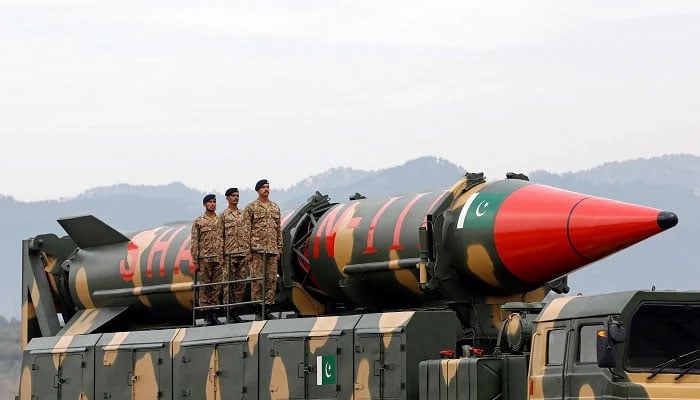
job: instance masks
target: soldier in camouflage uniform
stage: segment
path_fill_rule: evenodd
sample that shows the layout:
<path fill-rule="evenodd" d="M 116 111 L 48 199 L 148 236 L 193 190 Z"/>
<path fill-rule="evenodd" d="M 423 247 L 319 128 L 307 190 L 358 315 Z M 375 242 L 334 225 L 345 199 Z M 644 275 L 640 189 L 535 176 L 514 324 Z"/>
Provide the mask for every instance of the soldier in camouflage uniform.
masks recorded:
<path fill-rule="evenodd" d="M 246 240 L 247 236 L 244 231 L 243 226 L 243 212 L 238 208 L 239 196 L 239 192 L 237 188 L 230 188 L 226 190 L 225 195 L 229 206 L 220 215 L 223 225 L 224 259 L 224 265 L 222 277 L 223 281 L 236 280 L 241 280 L 247 278 L 249 274 L 245 260 L 246 257 L 249 252 L 249 244 Z M 224 303 L 235 303 L 242 302 L 244 297 L 245 285 L 242 283 L 225 285 L 223 289 L 223 295 Z M 229 322 L 240 322 L 244 321 L 238 315 L 238 310 L 232 307 L 230 310 Z M 232 291 L 232 297 L 228 292 Z"/>
<path fill-rule="evenodd" d="M 220 282 L 222 278 L 223 250 L 223 226 L 219 217 L 216 213 L 216 195 L 208 194 L 202 199 L 206 211 L 193 222 L 191 233 L 191 256 L 198 270 L 199 282 L 203 284 Z M 209 306 L 219 304 L 219 297 L 221 293 L 221 285 L 201 287 L 199 293 L 199 306 Z M 215 310 L 208 309 L 204 311 L 205 325 L 219 325 Z"/>
<path fill-rule="evenodd" d="M 268 306 L 274 304 L 277 276 L 277 263 L 282 250 L 282 236 L 280 218 L 280 207 L 269 199 L 269 183 L 265 178 L 256 183 L 255 189 L 258 194 L 258 199 L 247 205 L 244 211 L 244 219 L 245 229 L 248 239 L 250 253 L 248 257 L 251 277 L 261 277 L 265 271 L 264 277 L 266 290 L 264 302 Z M 258 280 L 251 282 L 251 295 L 253 301 L 262 299 L 262 283 Z M 262 315 L 262 306 L 258 313 L 259 317 L 269 319 L 274 317 L 267 311 Z"/>

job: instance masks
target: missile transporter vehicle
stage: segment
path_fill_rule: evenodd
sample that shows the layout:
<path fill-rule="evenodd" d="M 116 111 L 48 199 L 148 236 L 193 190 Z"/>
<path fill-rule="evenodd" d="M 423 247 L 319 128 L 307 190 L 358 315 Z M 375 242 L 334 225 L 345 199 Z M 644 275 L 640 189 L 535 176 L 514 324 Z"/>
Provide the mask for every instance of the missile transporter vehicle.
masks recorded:
<path fill-rule="evenodd" d="M 124 234 L 91 215 L 59 219 L 68 236 L 44 234 L 22 241 L 22 367 L 18 399 L 392 399 L 699 398 L 700 394 L 700 294 L 653 291 L 625 292 L 594 296 L 565 296 L 569 273 L 676 225 L 677 217 L 671 212 L 595 197 L 532 183 L 523 174 L 509 174 L 505 180 L 487 183 L 482 174 L 467 174 L 449 189 L 372 199 L 357 196 L 338 204 L 318 192 L 297 208 L 280 214 L 284 246 L 279 262 L 274 319 L 254 318 L 255 298 L 237 304 L 223 298 L 217 326 L 203 326 L 195 294 L 200 286 L 189 251 L 191 222 L 176 223 Z M 244 322 L 227 323 L 233 309 Z M 246 285 L 254 277 L 221 285 Z"/>
<path fill-rule="evenodd" d="M 629 291 L 590 296 L 558 297 L 547 304 L 511 303 L 502 306 L 509 314 L 504 323 L 495 350 L 487 356 L 422 361 L 419 365 L 419 399 L 691 399 L 700 397 L 700 292 Z"/>

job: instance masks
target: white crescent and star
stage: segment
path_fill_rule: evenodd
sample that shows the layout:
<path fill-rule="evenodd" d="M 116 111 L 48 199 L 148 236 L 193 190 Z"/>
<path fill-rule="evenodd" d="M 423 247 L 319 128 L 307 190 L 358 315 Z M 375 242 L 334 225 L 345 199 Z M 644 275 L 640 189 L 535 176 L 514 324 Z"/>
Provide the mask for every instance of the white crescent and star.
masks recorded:
<path fill-rule="evenodd" d="M 479 192 L 471 194 L 463 206 L 458 217 L 456 229 L 463 229 L 465 222 L 468 218 L 479 218 L 483 216 L 487 213 L 490 206 L 490 200 L 486 199 L 479 202 L 475 209 L 471 206 L 478 201 L 477 198 L 480 194 Z M 474 214 L 473 213 L 474 217 L 468 217 L 468 211 L 473 210 Z"/>
<path fill-rule="evenodd" d="M 329 378 L 333 375 L 331 375 L 332 371 L 332 368 L 330 363 L 326 363 L 325 368 L 324 367 L 325 372 L 324 372 L 326 377 Z"/>
<path fill-rule="evenodd" d="M 477 207 L 475 211 L 475 215 L 478 217 L 479 217 L 483 216 L 486 212 L 485 207 L 486 209 L 489 205 L 489 202 L 487 201 L 482 201 Z M 483 205 L 484 209 L 482 211 L 482 207 Z"/>

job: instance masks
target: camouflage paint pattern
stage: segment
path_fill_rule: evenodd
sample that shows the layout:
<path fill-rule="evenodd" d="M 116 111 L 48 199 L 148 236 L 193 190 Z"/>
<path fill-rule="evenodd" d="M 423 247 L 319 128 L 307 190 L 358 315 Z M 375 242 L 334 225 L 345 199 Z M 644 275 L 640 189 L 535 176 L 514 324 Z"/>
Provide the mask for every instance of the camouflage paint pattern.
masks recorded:
<path fill-rule="evenodd" d="M 312 232 L 309 241 L 311 272 L 321 288 L 333 299 L 349 301 L 362 306 L 378 304 L 393 305 L 397 304 L 412 305 L 421 303 L 425 294 L 418 288 L 418 228 L 425 217 L 427 209 L 445 195 L 444 190 L 397 197 L 359 200 L 334 206 L 320 218 Z"/>
<path fill-rule="evenodd" d="M 224 255 L 230 255 L 245 256 L 249 251 L 250 247 L 249 240 L 244 228 L 243 217 L 243 211 L 238 209 L 234 210 L 230 208 L 226 208 L 220 215 L 223 225 Z"/>
<path fill-rule="evenodd" d="M 172 398 L 172 392 L 173 384 L 171 343 L 180 331 L 176 329 L 109 333 L 103 334 L 95 346 L 95 397 L 102 399 L 141 399 Z"/>
<path fill-rule="evenodd" d="M 621 292 L 603 295 L 555 298 L 536 317 L 531 346 L 524 353 L 496 354 L 487 356 L 423 361 L 419 365 L 419 399 L 489 399 L 500 398 L 505 400 L 524 399 L 688 399 L 697 398 L 700 391 L 700 368 L 689 365 L 689 370 L 679 374 L 687 364 L 682 364 L 658 371 L 658 375 L 652 376 L 653 368 L 649 367 L 643 371 L 632 370 L 624 361 L 635 335 L 648 335 L 648 325 L 642 325 L 644 332 L 635 331 L 630 322 L 636 313 L 646 305 L 654 305 L 653 319 L 645 322 L 661 325 L 671 324 L 670 329 L 681 331 L 697 329 L 697 322 L 693 320 L 700 311 L 700 292 Z M 617 366 L 610 370 L 597 366 L 595 352 L 595 337 L 598 329 L 603 329 L 611 315 L 617 318 L 628 328 L 626 341 L 617 344 Z M 671 343 L 663 345 L 664 337 L 657 337 L 658 349 L 669 348 L 667 356 L 650 353 L 641 355 L 664 359 L 678 356 L 677 351 L 670 349 Z M 671 316 L 670 311 L 673 307 L 677 311 L 694 309 L 693 314 L 688 314 L 688 321 L 682 321 L 678 314 Z M 518 336 L 511 324 L 504 326 L 504 337 Z M 679 348 L 697 349 L 697 343 L 686 343 Z M 523 314 L 512 314 L 511 319 L 525 318 Z M 698 359 L 696 354 L 688 363 Z M 699 337 L 696 331 L 692 337 Z"/>
<path fill-rule="evenodd" d="M 432 360 L 421 362 L 419 366 L 420 391 L 418 399 L 423 400 L 441 399 L 448 400 L 481 400 L 501 398 L 505 400 L 514 400 L 514 397 L 502 397 L 503 363 L 502 359 L 486 358 L 462 358 L 460 359 L 452 359 Z"/>
<path fill-rule="evenodd" d="M 458 321 L 452 311 L 415 311 L 407 312 L 247 322 L 218 326 L 59 336 L 33 339 L 24 351 L 19 397 L 23 400 L 50 399 L 212 399 L 319 399 L 323 398 L 354 399 L 384 398 L 407 399 L 415 398 L 418 390 L 416 369 L 409 366 L 438 356 L 441 350 L 453 348 L 458 330 Z"/>
<path fill-rule="evenodd" d="M 222 277 L 222 281 L 239 280 L 247 278 L 250 275 L 248 267 L 244 262 L 245 257 L 249 252 L 249 242 L 244 227 L 242 210 L 227 208 L 220 215 L 224 227 L 223 231 L 224 249 L 224 266 Z M 225 285 L 223 288 L 223 298 L 225 303 L 238 302 L 242 302 L 245 290 L 245 284 L 237 284 Z M 232 289 L 230 296 L 229 289 Z"/>
<path fill-rule="evenodd" d="M 70 298 L 75 300 L 76 306 L 82 309 L 101 309 L 113 307 L 128 307 L 131 312 L 130 323 L 167 321 L 173 323 L 191 321 L 192 295 L 192 284 L 194 273 L 194 265 L 190 253 L 190 224 L 181 223 L 146 230 L 127 235 L 130 239 L 125 242 L 81 249 L 65 263 L 69 271 Z"/>
<path fill-rule="evenodd" d="M 322 215 L 313 228 L 307 245 L 311 272 L 318 288 L 334 300 L 374 309 L 379 304 L 391 307 L 411 307 L 438 299 L 446 295 L 426 292 L 419 285 L 420 242 L 419 228 L 429 226 L 440 231 L 433 233 L 437 250 L 435 263 L 430 264 L 428 271 L 431 276 L 441 280 L 452 280 L 460 289 L 447 294 L 466 299 L 485 295 L 526 293 L 543 285 L 547 280 L 538 281 L 534 283 L 526 282 L 511 274 L 501 259 L 495 243 L 497 237 L 494 226 L 495 217 L 483 224 L 465 228 L 459 224 L 464 222 L 463 212 L 470 198 L 477 194 L 502 201 L 512 194 L 533 183 L 512 179 L 488 184 L 477 182 L 468 188 L 468 180 L 462 180 L 449 189 L 377 199 L 363 199 L 335 205 Z"/>
<path fill-rule="evenodd" d="M 642 304 L 665 305 L 669 306 L 691 304 L 700 307 L 700 292 L 672 292 L 632 291 L 593 296 L 583 296 L 558 298 L 549 303 L 537 319 L 533 340 L 529 371 L 531 391 L 530 399 L 566 398 L 577 399 L 617 398 L 624 399 L 697 399 L 700 392 L 700 376 L 696 369 L 678 379 L 679 371 L 667 370 L 650 379 L 651 371 L 637 372 L 627 370 L 624 361 L 631 337 L 636 334 L 629 326 L 630 320 Z M 627 338 L 625 342 L 617 344 L 617 366 L 611 370 L 621 378 L 615 379 L 610 371 L 598 367 L 595 362 L 584 362 L 579 359 L 582 350 L 581 329 L 588 326 L 604 329 L 608 316 L 617 316 L 627 328 Z M 548 360 L 548 336 L 553 329 L 566 331 L 566 345 L 563 364 L 556 365 Z M 659 311 L 658 324 L 675 323 L 664 319 L 663 311 Z M 669 352 L 668 359 L 678 355 Z M 698 345 L 689 344 L 692 349 Z M 685 329 L 683 325 L 676 329 Z"/>
<path fill-rule="evenodd" d="M 20 399 L 92 399 L 93 388 L 94 384 L 92 371 L 94 370 L 94 346 L 101 335 L 86 335 L 74 336 L 68 335 L 34 339 L 24 348 L 20 385 Z"/>
<path fill-rule="evenodd" d="M 294 212 L 280 213 L 277 208 L 258 212 L 253 202 L 248 209 L 262 220 L 284 223 L 283 229 L 270 235 L 268 242 L 252 241 L 274 254 L 282 250 L 277 310 L 294 310 L 304 315 L 335 314 L 349 310 L 376 311 L 454 305 L 466 326 L 481 325 L 486 336 L 494 333 L 498 303 L 485 300 L 534 293 L 544 295 L 549 289 L 546 282 L 601 255 L 578 240 L 579 250 L 569 247 L 557 250 L 561 257 L 548 264 L 536 257 L 547 257 L 550 252 L 521 242 L 523 237 L 545 241 L 549 236 L 526 235 L 529 226 L 542 215 L 558 223 L 565 223 L 569 204 L 596 203 L 593 198 L 515 179 L 486 183 L 481 174 L 468 174 L 449 189 L 375 199 L 360 199 L 341 204 L 330 204 L 327 199 L 301 206 Z M 56 246 L 57 239 L 45 241 L 60 254 L 24 251 L 25 300 L 33 290 L 40 301 L 25 302 L 27 320 L 35 313 L 41 336 L 54 335 L 60 328 L 53 304 L 64 305 L 64 317 L 71 318 L 73 310 L 128 307 L 121 315 L 120 330 L 157 324 L 184 324 L 191 320 L 193 263 L 191 256 L 191 224 L 178 223 L 123 235 L 92 216 L 60 220 L 73 241 L 64 246 Z M 561 212 L 546 214 L 557 195 L 565 199 Z M 524 275 L 519 253 L 536 265 Z M 66 249 L 72 244 L 78 250 L 73 254 Z M 52 279 L 46 279 L 46 269 L 52 270 Z M 651 221 L 657 231 L 655 213 Z M 290 240 L 282 240 L 283 231 Z M 27 333 L 28 339 L 39 333 Z M 566 236 L 566 229 L 556 234 Z M 584 260 L 577 251 L 590 259 Z"/>
<path fill-rule="evenodd" d="M 359 315 L 348 316 L 311 318 L 293 320 L 269 320 L 261 332 L 260 361 L 260 399 L 350 398 L 352 394 L 352 352 L 353 330 L 359 319 Z M 318 368 L 317 357 L 326 355 L 336 358 L 335 383 L 320 386 L 317 381 Z"/>
<path fill-rule="evenodd" d="M 320 316 L 326 314 L 326 307 L 298 283 L 294 283 L 290 291 L 290 299 L 294 306 L 300 316 Z"/>
<path fill-rule="evenodd" d="M 279 206 L 271 200 L 265 203 L 257 199 L 245 207 L 243 214 L 243 229 L 249 244 L 249 251 L 259 253 L 264 252 L 268 254 L 277 254 L 281 253 L 283 244 L 281 228 L 281 212 Z"/>
<path fill-rule="evenodd" d="M 263 254 L 254 252 L 250 254 L 249 266 L 251 278 L 258 278 L 263 277 L 264 281 L 264 303 L 270 305 L 275 303 L 275 294 L 277 290 L 277 275 L 278 255 L 272 254 Z M 263 282 L 259 279 L 250 282 L 251 292 L 251 301 L 259 301 L 263 300 Z"/>
<path fill-rule="evenodd" d="M 275 303 L 275 295 L 277 288 L 277 269 L 279 256 L 283 251 L 283 238 L 281 226 L 282 215 L 279 206 L 274 202 L 270 200 L 266 202 L 256 199 L 245 207 L 243 214 L 243 230 L 246 237 L 251 255 L 248 266 L 251 278 L 264 278 L 264 303 L 270 305 Z M 263 282 L 259 279 L 251 282 L 251 301 L 261 301 L 263 296 Z"/>
<path fill-rule="evenodd" d="M 438 358 L 443 350 L 456 351 L 456 340 L 459 335 L 459 321 L 452 311 L 411 311 L 391 313 L 364 314 L 355 329 L 355 399 L 395 398 L 400 399 L 414 399 L 418 397 L 418 371 L 416 367 L 421 361 Z"/>
<path fill-rule="evenodd" d="M 478 327 L 477 336 L 493 339 L 500 321 L 497 311 L 502 302 L 513 296 L 540 301 L 550 289 L 566 292 L 565 274 L 672 226 L 678 221 L 675 215 L 650 208 L 593 197 L 537 184 L 521 179 L 510 179 L 486 183 L 481 174 L 469 174 L 446 190 L 371 199 L 362 198 L 345 203 L 330 204 L 320 213 L 303 205 L 299 210 L 310 218 L 289 217 L 296 225 L 283 227 L 285 232 L 293 232 L 291 248 L 281 261 L 283 271 L 296 277 L 306 291 L 327 306 L 326 313 L 333 314 L 337 310 L 380 311 L 452 304 L 466 327 Z M 662 219 L 668 217 L 669 224 L 662 224 Z M 286 282 L 282 287 L 289 288 L 293 286 Z"/>
<path fill-rule="evenodd" d="M 59 331 L 60 327 L 55 300 L 52 294 L 52 287 L 48 278 L 47 269 L 52 269 L 56 262 L 55 257 L 48 257 L 44 251 L 44 239 L 37 238 L 22 241 L 22 303 L 21 316 L 22 320 L 21 335 L 21 349 L 25 347 L 31 338 L 41 336 L 53 336 Z M 49 235 L 55 240 L 55 235 Z"/>
<path fill-rule="evenodd" d="M 199 259 L 198 278 L 199 283 L 204 284 L 221 283 L 222 281 L 224 267 L 223 264 L 205 259 Z M 217 305 L 221 304 L 221 295 L 224 288 L 222 285 L 207 285 L 199 288 L 198 297 L 198 305 L 204 307 Z"/>
<path fill-rule="evenodd" d="M 220 283 L 222 279 L 224 267 L 224 255 L 223 251 L 224 243 L 224 227 L 221 217 L 213 213 L 210 215 L 206 213 L 196 218 L 192 225 L 191 232 L 191 241 L 190 250 L 191 256 L 198 268 L 198 282 L 202 284 L 207 284 Z M 220 304 L 220 300 L 223 286 L 219 285 L 209 285 L 200 287 L 198 295 L 198 305 L 204 307 Z"/>
<path fill-rule="evenodd" d="M 222 219 L 216 214 L 209 215 L 205 213 L 197 218 L 192 225 L 190 251 L 192 259 L 198 262 L 203 259 L 213 262 L 223 264 L 223 226 Z"/>
<path fill-rule="evenodd" d="M 192 292 L 191 223 L 177 223 L 124 235 L 91 216 L 61 220 L 70 238 L 43 235 L 23 242 L 23 364 L 20 397 L 29 399 L 52 372 L 55 392 L 41 392 L 45 398 L 68 393 L 76 379 L 62 380 L 74 372 L 75 353 L 94 358 L 94 368 L 82 367 L 80 398 L 286 398 L 418 398 L 418 366 L 421 361 L 438 359 L 441 350 L 458 350 L 454 347 L 483 339 L 493 342 L 504 317 L 500 305 L 509 301 L 540 301 L 552 287 L 562 288 L 562 281 L 548 281 L 659 231 L 653 209 L 643 210 L 650 221 L 628 238 L 614 244 L 582 242 L 580 231 L 557 230 L 574 234 L 569 238 L 527 235 L 528 222 L 540 217 L 558 224 L 575 215 L 571 203 L 589 211 L 602 205 L 594 198 L 513 179 L 486 184 L 480 175 L 470 174 L 446 190 L 372 199 L 361 198 L 342 205 L 314 199 L 292 212 L 273 215 L 284 226 L 270 251 L 281 251 L 281 310 L 295 308 L 299 315 L 330 316 L 235 324 L 203 328 L 184 328 L 192 322 Z M 616 302 L 605 301 L 553 303 L 541 313 L 538 329 L 575 329 L 574 318 L 590 323 L 607 315 L 604 311 Z M 557 366 L 532 367 L 532 398 L 561 397 L 563 370 Z M 615 392 L 644 396 L 662 388 L 668 377 L 661 373 L 653 382 L 642 382 L 645 374 L 625 374 L 640 383 L 612 385 Z M 568 383 L 575 397 L 600 395 L 599 387 L 611 377 L 595 369 L 594 378 L 577 378 Z M 695 389 L 696 373 L 674 380 L 673 394 L 682 398 Z M 464 362 L 440 362 L 438 369 L 447 387 Z M 542 334 L 540 330 L 533 335 L 533 361 L 542 362 Z M 565 245 L 555 251 L 559 258 L 550 259 L 537 240 Z M 559 213 L 542 214 L 556 195 L 565 199 Z M 417 308 L 431 309 L 351 315 L 345 313 Z M 505 367 L 501 375 L 519 381 L 516 367 Z M 520 358 L 504 357 L 502 362 L 520 366 Z M 32 362 L 34 357 L 50 348 L 50 355 Z M 601 238 L 620 233 L 611 227 Z M 58 317 L 60 311 L 67 323 L 61 328 Z M 147 330 L 166 325 L 177 329 Z M 454 311 L 436 311 L 450 306 Z"/>
<path fill-rule="evenodd" d="M 245 256 L 224 255 L 224 266 L 221 278 L 223 282 L 242 280 L 248 278 L 250 274 L 250 270 L 247 263 L 245 261 Z M 244 298 L 246 283 L 230 283 L 223 286 L 222 293 L 223 302 L 228 304 L 233 303 L 242 302 Z"/>
<path fill-rule="evenodd" d="M 127 307 L 109 307 L 111 308 L 93 309 L 86 309 L 78 310 L 74 316 L 60 330 L 57 335 L 79 335 L 97 331 L 102 326 L 108 323 L 116 318 L 127 310 Z"/>
<path fill-rule="evenodd" d="M 418 311 L 393 313 L 356 315 L 267 321 L 261 333 L 260 362 L 260 399 L 313 399 L 326 398 L 349 399 L 387 398 L 406 399 L 414 398 L 417 392 L 416 369 L 406 367 L 422 360 L 439 356 L 440 351 L 454 346 L 458 329 L 458 322 L 453 312 L 441 311 L 427 312 Z M 329 358 L 333 360 L 332 368 L 327 364 L 318 364 Z M 435 326 L 444 327 L 438 331 L 433 330 Z"/>
<path fill-rule="evenodd" d="M 201 328 L 182 328 L 171 344 L 171 352 L 173 356 L 173 399 L 208 400 L 235 399 L 258 399 L 259 333 L 266 323 L 262 321 Z"/>

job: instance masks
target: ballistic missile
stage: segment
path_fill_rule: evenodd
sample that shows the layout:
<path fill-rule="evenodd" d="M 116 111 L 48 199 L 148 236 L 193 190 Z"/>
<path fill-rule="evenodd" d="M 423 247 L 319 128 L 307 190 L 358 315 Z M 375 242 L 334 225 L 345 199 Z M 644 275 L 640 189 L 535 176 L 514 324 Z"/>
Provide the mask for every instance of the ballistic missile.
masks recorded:
<path fill-rule="evenodd" d="M 335 301 L 375 309 L 378 303 L 386 307 L 415 306 L 487 296 L 503 296 L 523 294 L 676 225 L 678 220 L 674 213 L 582 194 L 530 182 L 524 179 L 508 179 L 487 184 L 481 174 L 470 174 L 449 189 L 374 199 L 365 199 L 334 205 L 322 214 L 312 228 L 302 257 L 298 257 L 299 269 L 310 271 L 309 285 Z M 310 230 L 302 224 L 296 231 Z"/>
<path fill-rule="evenodd" d="M 493 297 L 510 298 L 537 292 L 540 300 L 544 293 L 543 288 L 557 288 L 556 281 L 576 270 L 676 225 L 678 216 L 671 212 L 578 193 L 530 182 L 523 176 L 487 183 L 481 174 L 468 174 L 449 188 L 380 198 L 353 196 L 354 200 L 336 204 L 319 192 L 295 210 L 283 212 L 281 218 L 284 246 L 279 265 L 278 295 L 275 309 L 293 311 L 300 315 L 330 315 L 367 310 L 391 310 L 479 303 Z M 110 310 L 112 314 L 128 315 L 126 327 L 186 323 L 192 321 L 194 266 L 189 251 L 191 222 L 176 223 L 129 233 L 121 233 L 93 216 L 83 216 L 58 220 L 70 237 L 63 239 L 75 247 L 73 251 L 52 252 L 49 245 L 41 249 L 52 262 L 44 268 L 51 272 L 54 303 L 63 308 L 65 320 L 77 310 L 84 319 L 88 310 Z"/>

